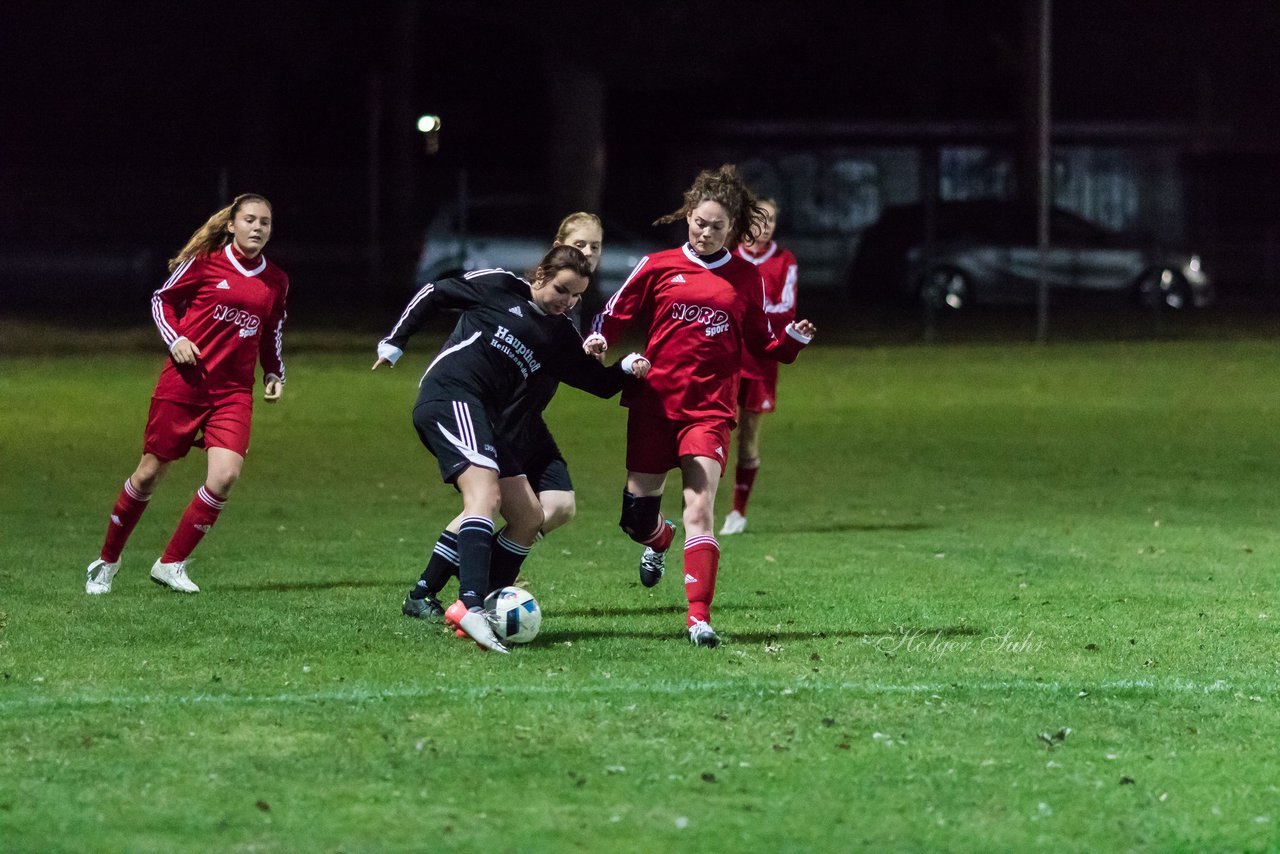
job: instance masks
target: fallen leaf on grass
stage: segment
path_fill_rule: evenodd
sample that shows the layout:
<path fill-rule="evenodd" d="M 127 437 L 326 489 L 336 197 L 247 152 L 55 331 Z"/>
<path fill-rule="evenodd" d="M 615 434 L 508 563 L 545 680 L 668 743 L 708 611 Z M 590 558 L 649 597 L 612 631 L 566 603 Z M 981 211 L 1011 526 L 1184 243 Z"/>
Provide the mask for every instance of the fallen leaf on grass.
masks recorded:
<path fill-rule="evenodd" d="M 1037 737 L 1051 748 L 1055 747 L 1063 743 L 1068 736 L 1072 733 L 1071 727 L 1064 727 L 1051 735 L 1047 732 L 1040 732 Z"/>

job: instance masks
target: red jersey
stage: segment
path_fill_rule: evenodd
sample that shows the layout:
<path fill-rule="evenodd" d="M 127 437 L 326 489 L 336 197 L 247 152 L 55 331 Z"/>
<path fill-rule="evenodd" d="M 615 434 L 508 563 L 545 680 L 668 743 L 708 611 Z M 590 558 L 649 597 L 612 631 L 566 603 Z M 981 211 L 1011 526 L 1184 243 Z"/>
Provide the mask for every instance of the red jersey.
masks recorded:
<path fill-rule="evenodd" d="M 204 404 L 230 393 L 252 391 L 255 381 L 255 362 L 261 360 L 265 375 L 285 379 L 282 357 L 282 335 L 288 279 L 280 269 L 262 257 L 246 260 L 228 244 L 224 249 L 182 263 L 152 298 L 152 315 L 167 348 L 184 336 L 201 351 L 196 366 L 179 366 L 169 359 L 160 375 L 154 396 L 161 399 Z"/>
<path fill-rule="evenodd" d="M 736 250 L 736 254 L 755 265 L 761 274 L 764 287 L 764 309 L 774 330 L 781 330 L 795 320 L 796 308 L 797 262 L 791 251 L 781 248 L 774 240 L 767 245 L 762 247 L 739 245 Z M 744 353 L 742 374 L 748 378 L 765 380 L 777 377 L 777 362 L 761 360 L 749 353 Z"/>
<path fill-rule="evenodd" d="M 808 340 L 791 329 L 777 338 L 764 311 L 761 278 L 755 267 L 726 250 L 711 259 L 700 258 L 687 243 L 682 247 L 645 256 L 593 322 L 593 331 L 608 340 L 615 339 L 630 322 L 640 322 L 647 328 L 645 355 L 652 365 L 645 379 L 623 391 L 622 404 L 680 421 L 736 417 L 738 382 L 744 350 L 790 364 Z"/>

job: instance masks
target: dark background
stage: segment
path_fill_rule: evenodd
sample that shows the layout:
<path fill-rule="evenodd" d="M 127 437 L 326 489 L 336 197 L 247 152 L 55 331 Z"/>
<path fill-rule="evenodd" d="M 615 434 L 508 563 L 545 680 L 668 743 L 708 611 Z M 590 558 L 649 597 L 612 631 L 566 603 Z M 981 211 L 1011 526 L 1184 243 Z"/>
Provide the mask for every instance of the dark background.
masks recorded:
<path fill-rule="evenodd" d="M 278 223 L 269 252 L 295 279 L 293 302 L 316 317 L 380 311 L 402 299 L 427 220 L 456 190 L 463 169 L 472 193 L 507 192 L 545 196 L 551 226 L 558 212 L 585 205 L 609 211 L 662 246 L 669 240 L 646 223 L 677 206 L 691 162 L 707 166 L 718 149 L 786 144 L 790 149 L 921 136 L 1027 135 L 1030 4 L 1015 2 L 692 3 L 688 2 L 488 4 L 376 0 L 368 3 L 92 3 L 7 4 L 3 12 L 0 279 L 5 312 L 51 315 L 80 311 L 143 316 L 145 295 L 164 279 L 164 262 L 205 217 L 236 193 L 254 191 L 272 198 Z M 1207 252 L 1247 244 L 1260 260 L 1219 283 L 1225 301 L 1270 304 L 1274 296 L 1265 266 L 1280 224 L 1280 65 L 1272 59 L 1280 39 L 1280 4 L 1272 2 L 1058 2 L 1053 7 L 1052 115 L 1055 123 L 1097 127 L 1107 139 L 1139 144 L 1148 137 L 1178 144 L 1190 187 L 1187 235 Z M 413 123 L 422 112 L 443 116 L 439 152 L 430 155 Z M 579 135 L 583 92 L 593 105 Z"/>

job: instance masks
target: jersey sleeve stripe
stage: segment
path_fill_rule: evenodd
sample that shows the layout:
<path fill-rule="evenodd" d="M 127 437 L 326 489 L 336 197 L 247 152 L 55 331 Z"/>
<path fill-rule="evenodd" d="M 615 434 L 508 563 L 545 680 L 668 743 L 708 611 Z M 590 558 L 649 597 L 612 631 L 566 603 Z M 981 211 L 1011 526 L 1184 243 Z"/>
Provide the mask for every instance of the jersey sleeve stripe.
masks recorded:
<path fill-rule="evenodd" d="M 650 260 L 650 256 L 644 256 L 638 263 L 618 290 L 609 299 L 600 313 L 592 322 L 592 329 L 594 333 L 602 334 L 602 320 L 604 315 L 611 314 L 618 300 L 624 291 Z"/>
<path fill-rule="evenodd" d="M 279 370 L 277 376 L 281 381 L 285 381 L 285 367 L 283 357 L 283 329 L 287 314 L 285 312 L 277 323 L 274 332 L 274 346 L 275 360 Z"/>
<path fill-rule="evenodd" d="M 195 258 L 189 258 L 177 267 L 162 287 L 153 293 L 152 302 L 152 317 L 166 346 L 171 347 L 181 337 L 175 329 L 170 325 L 165 316 L 161 293 L 175 285 L 187 271 L 194 262 Z"/>
<path fill-rule="evenodd" d="M 434 283 L 427 283 L 424 287 L 420 289 L 410 301 L 398 319 L 390 334 L 379 343 L 384 343 L 397 336 L 401 327 L 409 317 L 418 303 L 427 297 L 434 291 L 435 287 Z"/>

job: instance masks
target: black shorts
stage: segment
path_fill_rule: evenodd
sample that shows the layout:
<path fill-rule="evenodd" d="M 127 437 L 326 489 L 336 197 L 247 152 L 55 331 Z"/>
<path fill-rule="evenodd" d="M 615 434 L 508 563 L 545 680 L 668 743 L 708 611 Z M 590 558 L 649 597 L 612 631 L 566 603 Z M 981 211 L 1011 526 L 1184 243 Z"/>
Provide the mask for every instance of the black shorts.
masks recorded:
<path fill-rule="evenodd" d="M 453 483 L 466 468 L 473 465 L 500 471 L 499 454 L 490 417 L 484 407 L 474 401 L 427 400 L 417 404 L 413 411 L 413 422 L 423 444 L 437 458 L 442 478 L 446 483 Z"/>
<path fill-rule="evenodd" d="M 503 477 L 525 475 L 535 494 L 550 490 L 569 491 L 573 489 L 566 462 L 549 429 L 540 416 L 520 420 L 516 425 L 508 423 L 504 432 L 499 434 L 501 473 Z"/>
<path fill-rule="evenodd" d="M 547 491 L 562 491 L 571 492 L 573 488 L 566 460 L 557 451 L 554 457 L 542 457 L 523 466 L 521 473 L 527 477 L 531 488 L 536 493 Z"/>

